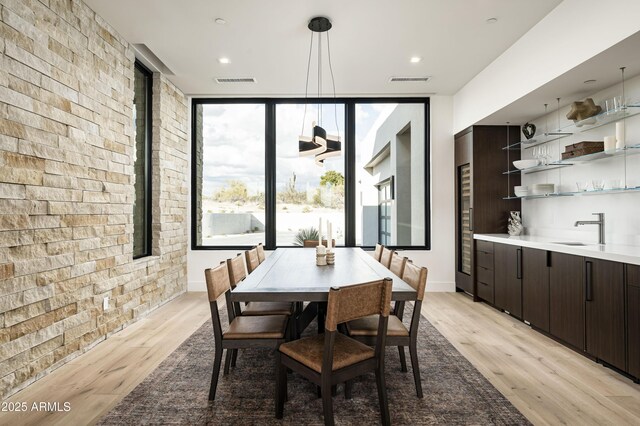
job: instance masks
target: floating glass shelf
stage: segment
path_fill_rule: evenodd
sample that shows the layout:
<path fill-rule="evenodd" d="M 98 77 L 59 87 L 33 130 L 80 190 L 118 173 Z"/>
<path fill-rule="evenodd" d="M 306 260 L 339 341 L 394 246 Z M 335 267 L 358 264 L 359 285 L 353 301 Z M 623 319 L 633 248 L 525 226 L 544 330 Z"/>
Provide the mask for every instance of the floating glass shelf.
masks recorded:
<path fill-rule="evenodd" d="M 553 164 L 565 164 L 572 163 L 585 162 L 625 155 L 625 154 L 630 155 L 640 154 L 640 143 L 635 145 L 629 146 L 622 148 L 617 149 L 610 151 L 603 151 L 595 153 L 583 155 L 578 157 L 574 157 L 569 159 L 564 160 L 560 160 L 552 163 Z"/>
<path fill-rule="evenodd" d="M 553 198 L 557 197 L 578 196 L 600 195 L 605 194 L 625 193 L 640 192 L 640 186 L 636 187 L 628 188 L 615 188 L 599 190 L 593 190 L 576 192 L 572 192 L 552 193 L 544 195 L 529 195 L 521 197 L 514 196 L 504 197 L 503 200 L 528 199 Z"/>
<path fill-rule="evenodd" d="M 568 162 L 564 163 L 554 162 L 547 165 L 539 165 L 534 167 L 523 169 L 513 169 L 502 173 L 506 175 L 515 174 L 519 174 L 517 173 L 524 174 L 534 173 L 570 166 L 574 164 Z"/>
<path fill-rule="evenodd" d="M 640 114 L 640 104 L 636 103 L 613 111 L 603 112 L 597 115 L 581 121 L 570 124 L 556 131 L 547 132 L 536 135 L 531 139 L 527 140 L 523 140 L 517 143 L 506 146 L 501 149 L 505 150 L 510 149 L 529 148 L 570 136 L 576 133 L 586 131 L 630 117 Z"/>

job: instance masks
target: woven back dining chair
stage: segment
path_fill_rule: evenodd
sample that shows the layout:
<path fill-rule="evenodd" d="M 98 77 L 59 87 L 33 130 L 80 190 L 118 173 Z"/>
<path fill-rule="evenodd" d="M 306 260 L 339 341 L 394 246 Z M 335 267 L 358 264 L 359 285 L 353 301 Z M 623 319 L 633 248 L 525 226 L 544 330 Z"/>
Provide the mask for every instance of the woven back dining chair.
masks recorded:
<path fill-rule="evenodd" d="M 324 421 L 325 425 L 333 425 L 332 387 L 340 383 L 350 383 L 354 378 L 371 371 L 375 372 L 381 417 L 383 425 L 390 425 L 390 420 L 384 373 L 384 351 L 387 325 L 390 309 L 392 281 L 389 277 L 382 280 L 339 288 L 331 288 L 328 298 L 324 333 L 316 336 L 304 338 L 282 344 L 277 354 L 277 367 L 276 418 L 282 419 L 284 412 L 284 404 L 287 393 L 287 367 L 319 386 L 322 394 Z M 337 325 L 342 323 L 374 314 L 378 315 L 377 336 L 374 349 L 336 331 Z M 345 396 L 349 396 L 345 387 Z"/>
<path fill-rule="evenodd" d="M 209 396 L 210 401 L 215 400 L 218 378 L 224 349 L 228 350 L 224 374 L 228 374 L 228 365 L 230 360 L 229 351 L 234 349 L 254 347 L 267 347 L 277 349 L 287 338 L 287 326 L 288 316 L 284 315 L 258 316 L 236 316 L 233 309 L 228 309 L 229 326 L 223 331 L 222 324 L 219 313 L 218 299 L 224 294 L 228 306 L 232 306 L 229 304 L 231 287 L 228 268 L 226 262 L 222 262 L 218 267 L 206 269 L 205 274 L 214 335 L 214 361 Z"/>
<path fill-rule="evenodd" d="M 406 264 L 409 258 L 400 256 L 396 251 L 392 256 L 390 263 L 389 270 L 398 277 L 402 277 L 404 270 Z"/>
<path fill-rule="evenodd" d="M 262 243 L 260 243 L 256 246 L 259 264 L 263 263 L 265 261 L 266 257 L 264 247 Z"/>
<path fill-rule="evenodd" d="M 384 266 L 387 268 L 389 268 L 394 251 L 385 247 L 383 247 L 380 258 L 379 262 Z"/>
<path fill-rule="evenodd" d="M 380 260 L 381 254 L 382 256 L 383 245 L 379 244 L 376 244 L 375 250 L 374 253 L 374 259 L 379 262 Z"/>
<path fill-rule="evenodd" d="M 247 270 L 250 275 L 260 264 L 259 258 L 258 255 L 258 249 L 255 247 L 251 249 L 246 251 L 245 250 L 245 255 Z"/>
<path fill-rule="evenodd" d="M 408 345 L 410 354 L 415 385 L 418 398 L 423 397 L 417 352 L 417 337 L 422 303 L 425 291 L 428 272 L 427 268 L 414 265 L 411 261 L 407 261 L 401 278 L 416 290 L 416 299 L 414 303 L 413 312 L 409 329 L 402 322 L 404 307 L 404 302 L 397 302 L 393 315 L 389 315 L 387 335 L 385 342 L 387 346 L 397 346 L 399 351 L 401 367 L 401 371 L 407 372 L 404 347 Z M 377 344 L 377 330 L 376 325 L 379 319 L 377 315 L 370 316 L 347 322 L 346 326 L 347 332 L 351 337 L 369 345 Z"/>
<path fill-rule="evenodd" d="M 318 240 L 304 240 L 303 243 L 303 247 L 306 248 L 314 248 L 318 246 Z M 325 239 L 326 240 L 322 240 L 322 243 L 326 248 L 327 244 L 327 240 Z M 332 247 L 335 247 L 335 239 L 332 239 Z"/>

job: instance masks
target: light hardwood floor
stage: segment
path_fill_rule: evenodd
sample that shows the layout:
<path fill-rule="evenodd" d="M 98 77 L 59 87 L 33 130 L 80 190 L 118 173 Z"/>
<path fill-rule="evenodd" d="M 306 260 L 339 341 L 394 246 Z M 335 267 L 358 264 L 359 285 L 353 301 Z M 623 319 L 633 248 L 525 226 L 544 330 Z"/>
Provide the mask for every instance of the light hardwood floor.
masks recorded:
<path fill-rule="evenodd" d="M 473 302 L 465 295 L 448 293 L 427 293 L 422 312 L 451 343 L 500 391 L 526 416 L 535 424 L 640 424 L 640 386 L 610 370 L 598 365 L 534 331 L 524 324 L 483 304 Z M 64 366 L 12 397 L 8 401 L 69 401 L 73 407 L 70 413 L 50 413 L 34 412 L 8 415 L 0 413 L 0 424 L 90 424 L 96 421 L 139 383 L 167 356 L 205 321 L 210 319 L 206 293 L 190 293 L 176 299 Z"/>

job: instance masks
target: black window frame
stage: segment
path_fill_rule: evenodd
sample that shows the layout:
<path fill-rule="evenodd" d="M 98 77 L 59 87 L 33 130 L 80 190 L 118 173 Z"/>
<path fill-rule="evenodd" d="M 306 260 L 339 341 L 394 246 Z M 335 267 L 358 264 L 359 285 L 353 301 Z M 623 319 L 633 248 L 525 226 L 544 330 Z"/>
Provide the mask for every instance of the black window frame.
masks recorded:
<path fill-rule="evenodd" d="M 355 242 L 356 228 L 355 212 L 356 208 L 356 148 L 355 143 L 356 123 L 355 104 L 396 103 L 424 104 L 425 141 L 424 160 L 425 239 L 425 244 L 420 246 L 388 246 L 394 249 L 407 250 L 431 250 L 431 201 L 430 98 L 426 97 L 337 97 L 335 98 L 192 98 L 191 111 L 191 250 L 248 250 L 253 246 L 235 245 L 226 245 L 206 246 L 197 244 L 197 183 L 196 164 L 197 160 L 196 125 L 196 109 L 197 105 L 218 104 L 265 104 L 265 249 L 270 250 L 280 247 L 295 247 L 281 245 L 276 247 L 276 176 L 275 172 L 276 162 L 276 105 L 281 104 L 344 104 L 344 122 L 346 127 L 344 131 L 343 146 L 345 178 L 345 247 L 360 247 L 366 250 L 373 250 L 374 246 L 357 246 Z"/>
<path fill-rule="evenodd" d="M 145 246 L 143 252 L 137 255 L 133 254 L 133 259 L 148 257 L 152 255 L 152 136 L 153 88 L 153 72 L 142 63 L 136 59 L 133 66 L 144 75 L 146 84 L 145 89 L 145 148 L 144 165 L 145 169 L 144 176 L 145 176 L 144 183 L 145 194 L 144 207 L 144 218 L 145 222 L 144 231 L 144 242 Z M 133 212 L 133 237 L 135 241 L 135 209 Z M 134 140 L 134 149 L 136 149 L 137 144 Z"/>

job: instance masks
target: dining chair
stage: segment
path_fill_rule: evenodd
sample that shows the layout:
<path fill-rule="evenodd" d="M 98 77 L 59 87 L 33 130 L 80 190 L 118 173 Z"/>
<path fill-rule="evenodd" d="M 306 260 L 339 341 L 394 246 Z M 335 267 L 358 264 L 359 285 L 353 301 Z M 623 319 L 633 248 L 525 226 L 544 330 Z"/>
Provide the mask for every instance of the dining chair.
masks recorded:
<path fill-rule="evenodd" d="M 245 250 L 245 254 L 247 269 L 249 274 L 250 274 L 258 267 L 260 263 L 258 255 L 258 249 L 255 247 L 251 249 L 246 251 Z"/>
<path fill-rule="evenodd" d="M 386 267 L 389 268 L 390 266 L 391 259 L 394 252 L 394 251 L 383 246 L 379 262 Z"/>
<path fill-rule="evenodd" d="M 304 240 L 303 243 L 303 247 L 306 248 L 314 248 L 318 246 L 318 240 Z M 323 245 L 326 247 L 327 245 L 327 240 L 322 240 Z M 332 239 L 332 247 L 335 247 L 335 239 Z"/>
<path fill-rule="evenodd" d="M 376 245 L 374 253 L 374 259 L 379 262 L 381 257 L 383 248 L 384 246 L 380 244 L 376 244 Z"/>
<path fill-rule="evenodd" d="M 257 251 L 259 264 L 261 264 L 266 259 L 264 247 L 262 243 L 259 243 L 256 247 Z"/>
<path fill-rule="evenodd" d="M 396 310 L 389 316 L 386 342 L 386 346 L 397 346 L 400 353 L 401 371 L 407 371 L 404 347 L 408 345 L 410 354 L 416 390 L 418 398 L 423 398 L 417 352 L 417 338 L 421 307 L 425 291 L 428 272 L 427 268 L 414 265 L 411 261 L 407 261 L 401 278 L 416 290 L 416 295 L 411 322 L 409 329 L 402 322 L 404 302 L 396 303 Z M 348 335 L 364 343 L 371 345 L 378 344 L 376 325 L 379 319 L 377 314 L 366 317 L 347 322 L 346 327 Z"/>
<path fill-rule="evenodd" d="M 402 277 L 405 266 L 409 258 L 400 256 L 397 252 L 394 252 L 391 258 L 389 269 L 392 273 L 399 277 Z"/>
<path fill-rule="evenodd" d="M 230 285 L 229 274 L 226 262 L 222 262 L 218 267 L 205 269 L 205 274 L 214 334 L 215 355 L 209 395 L 209 401 L 215 400 L 218 379 L 223 351 L 251 347 L 267 347 L 276 349 L 287 339 L 287 323 L 288 317 L 284 315 L 258 316 L 235 316 L 233 309 L 227 309 L 229 321 L 229 327 L 223 332 L 217 299 L 224 294 L 228 306 L 230 306 Z M 229 373 L 226 367 L 224 374 Z"/>
<path fill-rule="evenodd" d="M 284 413 L 284 404 L 287 393 L 287 368 L 300 374 L 321 388 L 325 425 L 333 425 L 332 387 L 340 383 L 351 383 L 352 379 L 371 371 L 375 372 L 381 417 L 383 425 L 390 425 L 390 420 L 384 373 L 384 351 L 391 296 L 392 281 L 389 277 L 381 280 L 339 288 L 331 288 L 328 297 L 325 326 L 325 332 L 319 335 L 305 338 L 282 344 L 277 352 L 276 403 L 276 418 L 281 419 Z M 337 325 L 342 323 L 375 314 L 378 316 L 375 349 L 344 335 L 337 332 Z M 348 391 L 345 384 L 345 396 L 350 396 Z"/>
<path fill-rule="evenodd" d="M 289 315 L 293 313 L 293 302 L 265 302 L 255 301 L 246 303 L 243 310 L 238 302 L 232 302 L 236 315 L 252 316 L 269 315 Z M 246 278 L 245 266 L 243 256 L 239 253 L 234 257 L 226 261 L 229 272 L 231 289 L 233 289 Z"/>

